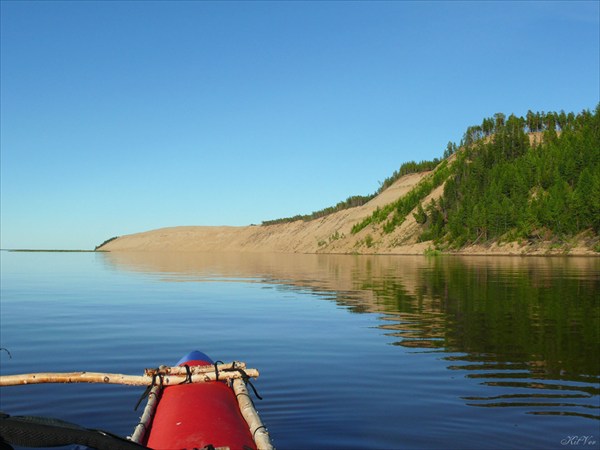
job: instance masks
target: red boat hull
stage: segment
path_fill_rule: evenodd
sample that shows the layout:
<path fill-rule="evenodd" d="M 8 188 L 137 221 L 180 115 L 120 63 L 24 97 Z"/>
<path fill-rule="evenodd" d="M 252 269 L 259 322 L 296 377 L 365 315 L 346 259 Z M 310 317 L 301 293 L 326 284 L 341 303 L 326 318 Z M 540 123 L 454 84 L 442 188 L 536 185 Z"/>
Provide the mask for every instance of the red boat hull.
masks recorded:
<path fill-rule="evenodd" d="M 150 430 L 146 446 L 156 450 L 177 449 L 201 449 L 210 445 L 217 447 L 228 447 L 232 450 L 239 449 L 255 449 L 256 445 L 250 433 L 249 427 L 239 411 L 238 402 L 232 389 L 224 382 L 211 382 L 171 386 L 164 388 Z M 187 357 L 195 359 L 182 361 L 180 365 L 186 364 L 190 366 L 212 364 L 209 358 L 199 352 L 193 352 Z"/>

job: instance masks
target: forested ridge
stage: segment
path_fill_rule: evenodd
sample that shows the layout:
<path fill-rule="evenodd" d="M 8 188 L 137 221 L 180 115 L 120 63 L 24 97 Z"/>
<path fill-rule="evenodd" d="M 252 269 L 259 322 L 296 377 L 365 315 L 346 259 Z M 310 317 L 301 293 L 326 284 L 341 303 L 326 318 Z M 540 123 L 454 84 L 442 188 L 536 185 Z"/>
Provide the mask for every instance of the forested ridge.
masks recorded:
<path fill-rule="evenodd" d="M 441 248 L 458 248 L 471 244 L 495 241 L 526 241 L 530 243 L 542 241 L 560 241 L 586 231 L 594 238 L 600 233 L 600 103 L 593 112 L 586 110 L 578 114 L 560 112 L 538 113 L 529 112 L 525 118 L 511 115 L 507 118 L 501 113 L 485 119 L 481 125 L 468 128 L 460 145 L 450 174 L 446 180 L 442 197 L 418 209 L 414 216 L 422 227 L 421 241 L 433 240 Z M 537 133 L 538 139 L 531 139 L 531 133 Z"/>
<path fill-rule="evenodd" d="M 529 112 L 523 117 L 498 113 L 467 129 L 459 145 L 449 142 L 441 160 L 405 163 L 380 185 L 379 191 L 367 196 L 352 196 L 336 205 L 310 214 L 263 222 L 269 225 L 299 220 L 310 221 L 345 209 L 363 205 L 385 190 L 405 174 L 430 171 L 411 190 L 391 203 L 378 207 L 360 221 L 351 224 L 350 236 L 338 231 L 328 238 L 319 240 L 319 251 L 325 251 L 330 244 L 348 238 L 354 252 L 366 245 L 372 251 L 387 251 L 396 246 L 419 242 L 432 242 L 434 248 L 444 251 L 455 251 L 474 244 L 486 246 L 495 243 L 516 242 L 523 246 L 541 244 L 558 248 L 572 241 L 583 242 L 584 247 L 600 250 L 600 103 L 594 111 L 585 110 L 579 113 Z M 417 224 L 399 231 L 399 227 L 412 217 Z"/>

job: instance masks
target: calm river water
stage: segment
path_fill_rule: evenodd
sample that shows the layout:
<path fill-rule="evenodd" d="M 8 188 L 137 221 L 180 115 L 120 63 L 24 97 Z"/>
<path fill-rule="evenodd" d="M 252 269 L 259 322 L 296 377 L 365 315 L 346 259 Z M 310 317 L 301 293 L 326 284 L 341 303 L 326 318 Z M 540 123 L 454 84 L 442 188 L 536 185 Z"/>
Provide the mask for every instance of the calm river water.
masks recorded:
<path fill-rule="evenodd" d="M 99 371 L 141 374 L 144 368 L 173 363 L 190 350 L 199 349 L 222 361 L 241 360 L 262 372 L 255 385 L 264 399 L 255 403 L 278 449 L 529 449 L 600 448 L 600 258 L 397 257 L 320 255 L 40 253 L 1 252 L 0 346 L 11 352 L 0 351 L 1 374 L 49 371 Z M 49 416 L 123 435 L 130 434 L 141 413 L 133 410 L 142 389 L 102 385 L 38 385 L 0 388 L 0 409 L 10 414 Z"/>

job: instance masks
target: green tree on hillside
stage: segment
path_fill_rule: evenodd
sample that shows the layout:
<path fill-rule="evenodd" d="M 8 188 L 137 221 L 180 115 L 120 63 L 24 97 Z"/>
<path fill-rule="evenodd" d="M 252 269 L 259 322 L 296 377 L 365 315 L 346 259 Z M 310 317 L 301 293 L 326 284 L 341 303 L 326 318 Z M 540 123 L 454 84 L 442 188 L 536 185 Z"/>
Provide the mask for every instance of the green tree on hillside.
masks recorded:
<path fill-rule="evenodd" d="M 538 113 L 528 112 L 526 118 L 496 114 L 493 120 L 494 132 L 490 139 L 483 140 L 479 134 L 489 131 L 491 119 L 485 119 L 481 127 L 470 127 L 465 134 L 464 146 L 445 185 L 443 199 L 435 206 L 443 220 L 434 233 L 429 226 L 423 233 L 456 248 L 469 243 L 500 239 L 504 236 L 530 238 L 544 236 L 567 237 L 589 229 L 598 234 L 600 230 L 600 107 L 593 112 L 585 111 L 577 115 L 561 113 Z M 533 149 L 530 145 L 527 131 L 544 132 L 544 141 Z M 432 211 L 427 213 L 431 220 Z"/>

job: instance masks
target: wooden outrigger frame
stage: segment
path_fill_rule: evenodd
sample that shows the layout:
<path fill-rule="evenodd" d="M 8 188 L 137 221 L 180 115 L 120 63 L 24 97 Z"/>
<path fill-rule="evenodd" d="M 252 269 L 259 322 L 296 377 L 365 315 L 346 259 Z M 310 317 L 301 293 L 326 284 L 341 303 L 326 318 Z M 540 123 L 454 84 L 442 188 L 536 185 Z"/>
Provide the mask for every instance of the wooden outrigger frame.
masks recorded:
<path fill-rule="evenodd" d="M 247 389 L 245 380 L 249 378 L 258 378 L 259 372 L 255 369 L 247 368 L 245 363 L 234 361 L 234 362 L 207 366 L 179 367 L 172 367 L 162 366 L 157 369 L 145 369 L 145 374 L 140 376 L 109 373 L 87 372 L 48 373 L 36 373 L 0 376 L 0 387 L 8 386 L 51 383 L 88 383 L 115 384 L 139 386 L 151 386 L 147 402 L 141 417 L 140 422 L 135 428 L 130 440 L 137 443 L 143 442 L 146 432 L 150 425 L 160 398 L 162 388 L 183 383 L 200 383 L 214 381 L 227 381 L 231 386 L 237 398 L 239 410 L 247 423 L 258 450 L 273 450 L 273 446 L 268 432 L 259 416 Z M 158 378 L 160 383 L 155 383 Z"/>

